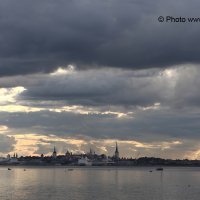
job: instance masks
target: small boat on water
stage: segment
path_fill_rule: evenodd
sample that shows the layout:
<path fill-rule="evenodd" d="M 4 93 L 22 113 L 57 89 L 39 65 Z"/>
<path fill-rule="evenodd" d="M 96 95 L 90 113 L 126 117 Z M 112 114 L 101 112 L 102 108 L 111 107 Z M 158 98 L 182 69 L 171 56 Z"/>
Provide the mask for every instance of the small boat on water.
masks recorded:
<path fill-rule="evenodd" d="M 163 168 L 161 167 L 156 169 L 158 171 L 163 171 Z"/>

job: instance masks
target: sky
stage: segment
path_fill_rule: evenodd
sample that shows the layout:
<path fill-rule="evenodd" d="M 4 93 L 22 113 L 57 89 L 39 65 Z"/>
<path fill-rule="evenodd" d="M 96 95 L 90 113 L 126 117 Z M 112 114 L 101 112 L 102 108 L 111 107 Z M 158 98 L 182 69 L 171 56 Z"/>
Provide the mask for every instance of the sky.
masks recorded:
<path fill-rule="evenodd" d="M 51 155 L 54 145 L 59 154 L 64 154 L 67 150 L 74 153 L 87 153 L 91 147 L 97 154 L 113 155 L 115 150 L 115 142 L 118 142 L 120 156 L 136 158 L 144 156 L 150 156 L 177 159 L 200 159 L 200 90 L 200 29 L 199 22 L 158 22 L 158 16 L 170 16 L 176 18 L 200 17 L 199 12 L 200 1 L 194 0 L 189 1 L 185 0 L 170 1 L 154 0 L 150 1 L 138 0 L 43 0 L 22 0 L 18 1 L 0 0 L 0 157 L 17 152 L 19 156 L 26 155 Z"/>

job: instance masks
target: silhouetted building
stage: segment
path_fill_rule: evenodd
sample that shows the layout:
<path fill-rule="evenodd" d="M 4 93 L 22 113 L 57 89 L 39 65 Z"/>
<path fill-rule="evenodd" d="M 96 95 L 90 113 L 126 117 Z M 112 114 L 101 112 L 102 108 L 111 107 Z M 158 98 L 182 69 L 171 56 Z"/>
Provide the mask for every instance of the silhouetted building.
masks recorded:
<path fill-rule="evenodd" d="M 70 158 L 71 155 L 69 151 L 67 149 L 67 153 L 66 151 L 65 156 L 67 159 Z"/>
<path fill-rule="evenodd" d="M 115 156 L 114 154 L 115 159 L 119 159 L 119 154 L 118 145 L 116 141 L 116 145 Z"/>
<path fill-rule="evenodd" d="M 55 146 L 54 145 L 54 150 L 52 156 L 55 160 L 57 158 L 57 154 Z"/>
<path fill-rule="evenodd" d="M 91 147 L 90 149 L 90 152 L 89 152 L 91 156 L 93 154 L 92 151 Z"/>

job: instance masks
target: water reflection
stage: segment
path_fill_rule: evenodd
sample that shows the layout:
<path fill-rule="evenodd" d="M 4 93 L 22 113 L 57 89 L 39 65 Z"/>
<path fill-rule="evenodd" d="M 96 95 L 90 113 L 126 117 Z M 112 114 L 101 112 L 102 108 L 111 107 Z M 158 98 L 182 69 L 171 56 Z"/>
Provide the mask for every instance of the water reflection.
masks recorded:
<path fill-rule="evenodd" d="M 181 200 L 188 199 L 199 200 L 200 180 L 200 171 L 195 168 L 167 168 L 162 172 L 154 170 L 150 173 L 148 168 L 75 168 L 74 170 L 70 170 L 61 167 L 57 168 L 52 168 L 48 167 L 44 168 L 28 168 L 24 172 L 24 168 L 16 167 L 9 171 L 5 167 L 0 167 L 0 199 L 5 200 L 39 200 L 70 200 L 74 199 L 83 200 L 103 200 L 114 199 L 127 200 L 131 199 L 138 200 L 147 200 L 151 199 L 156 200 Z"/>

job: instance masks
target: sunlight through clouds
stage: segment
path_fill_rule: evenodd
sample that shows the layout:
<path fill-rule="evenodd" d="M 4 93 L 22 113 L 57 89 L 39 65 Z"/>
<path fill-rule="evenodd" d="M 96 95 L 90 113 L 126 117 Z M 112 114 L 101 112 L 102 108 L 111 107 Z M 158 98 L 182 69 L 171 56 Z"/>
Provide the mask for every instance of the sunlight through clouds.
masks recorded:
<path fill-rule="evenodd" d="M 71 65 L 68 65 L 67 68 L 62 67 L 58 67 L 57 70 L 49 74 L 52 76 L 58 76 L 69 75 L 73 73 L 75 73 L 75 66 Z"/>
<path fill-rule="evenodd" d="M 16 99 L 20 93 L 21 93 L 26 90 L 24 87 L 18 86 L 19 87 L 7 88 L 0 88 L 0 104 L 11 103 L 13 103 L 17 101 Z"/>

